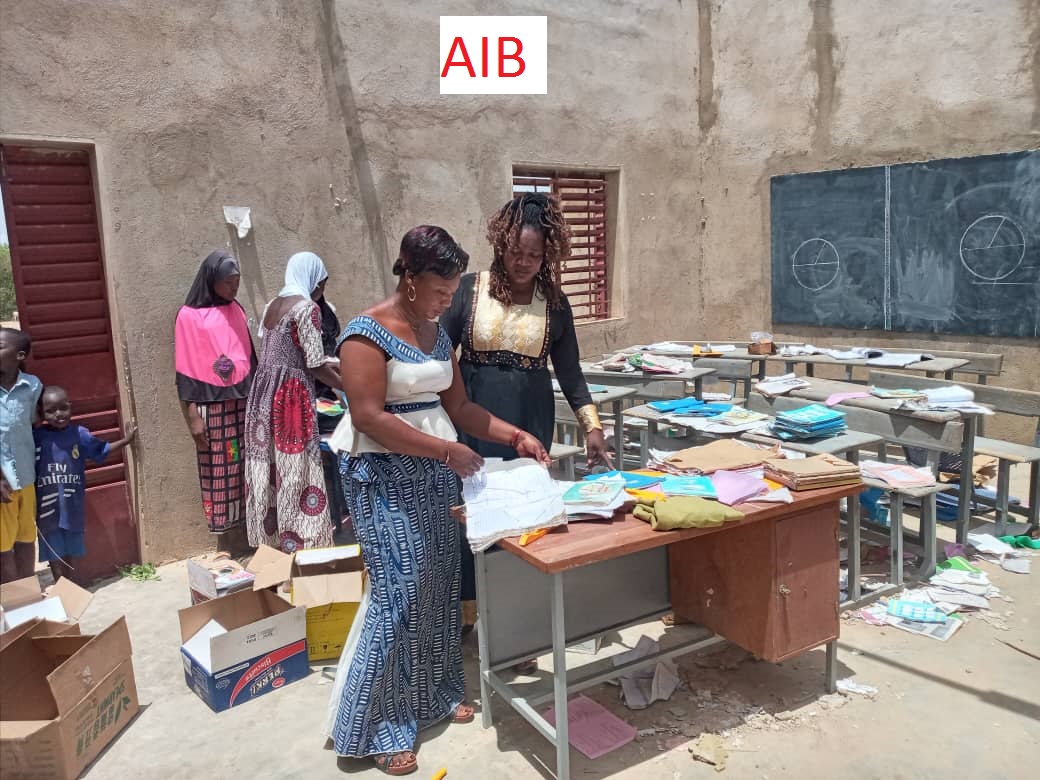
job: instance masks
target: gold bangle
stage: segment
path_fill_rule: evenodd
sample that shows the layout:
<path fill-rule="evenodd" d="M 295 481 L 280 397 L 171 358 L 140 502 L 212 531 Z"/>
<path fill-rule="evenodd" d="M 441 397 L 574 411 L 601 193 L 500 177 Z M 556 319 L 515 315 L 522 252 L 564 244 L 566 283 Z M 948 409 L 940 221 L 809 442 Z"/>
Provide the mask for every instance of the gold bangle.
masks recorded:
<path fill-rule="evenodd" d="M 575 416 L 584 429 L 586 434 L 594 430 L 602 430 L 603 427 L 599 417 L 596 405 L 592 404 L 588 404 L 575 410 Z"/>

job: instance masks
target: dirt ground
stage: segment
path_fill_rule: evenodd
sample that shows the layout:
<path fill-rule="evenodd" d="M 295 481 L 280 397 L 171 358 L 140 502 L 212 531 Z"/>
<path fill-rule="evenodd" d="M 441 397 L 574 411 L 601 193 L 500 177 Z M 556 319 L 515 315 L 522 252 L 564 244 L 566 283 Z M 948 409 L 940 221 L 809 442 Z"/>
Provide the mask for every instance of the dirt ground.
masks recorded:
<path fill-rule="evenodd" d="M 711 654 L 679 658 L 682 684 L 670 701 L 632 712 L 619 701 L 618 688 L 605 684 L 585 692 L 646 734 L 594 762 L 571 750 L 572 778 L 728 778 L 732 780 L 779 778 L 970 778 L 974 780 L 1036 777 L 1033 763 L 1040 745 L 1040 662 L 1002 642 L 1040 653 L 1040 556 L 1031 575 L 1017 575 L 980 563 L 1003 594 L 986 620 L 976 614 L 946 643 L 867 623 L 847 615 L 842 621 L 839 648 L 839 679 L 849 677 L 878 689 L 876 697 L 824 695 L 822 648 L 780 665 L 757 662 L 729 644 Z M 336 759 L 321 732 L 332 684 L 316 668 L 308 678 L 232 710 L 215 715 L 185 685 L 180 657 L 177 610 L 190 604 L 184 563 L 161 566 L 159 581 L 114 580 L 99 587 L 81 626 L 87 632 L 99 630 L 124 613 L 131 631 L 142 712 L 88 770 L 90 780 L 140 774 L 168 778 L 213 777 L 332 778 L 344 775 L 380 776 L 369 761 Z M 436 727 L 421 735 L 418 778 L 428 778 L 443 767 L 451 778 L 551 778 L 555 755 L 549 744 L 499 700 L 495 700 L 495 726 L 485 731 L 479 723 Z M 689 751 L 701 733 L 718 733 L 727 753 L 724 771 L 695 760 Z M 473 700 L 479 700 L 475 638 L 471 635 L 464 644 L 468 687 Z M 630 646 L 641 633 L 628 631 L 600 653 L 616 653 L 618 641 Z M 952 539 L 952 528 L 944 527 L 941 536 Z"/>

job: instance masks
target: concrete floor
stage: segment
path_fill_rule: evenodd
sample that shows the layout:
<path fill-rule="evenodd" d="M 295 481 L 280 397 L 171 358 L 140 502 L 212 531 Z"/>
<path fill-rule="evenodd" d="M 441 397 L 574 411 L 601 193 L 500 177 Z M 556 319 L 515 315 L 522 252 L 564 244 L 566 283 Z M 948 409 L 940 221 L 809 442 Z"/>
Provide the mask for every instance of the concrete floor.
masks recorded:
<path fill-rule="evenodd" d="M 684 684 L 671 699 L 639 712 L 627 711 L 618 700 L 618 689 L 604 684 L 586 693 L 640 729 L 658 726 L 662 733 L 642 738 L 594 762 L 571 750 L 572 778 L 708 778 L 718 776 L 712 767 L 692 760 L 688 747 L 702 730 L 722 732 L 730 753 L 723 776 L 735 780 L 777 778 L 970 778 L 974 780 L 1036 777 L 1034 763 L 1040 743 L 1040 663 L 997 640 L 1040 653 L 1040 560 L 1036 558 L 1032 575 L 1016 575 L 982 564 L 1008 600 L 994 602 L 999 622 L 973 617 L 946 644 L 845 618 L 839 648 L 839 678 L 852 676 L 881 690 L 875 699 L 824 696 L 822 649 L 780 665 L 756 662 L 731 645 L 714 654 L 679 659 Z M 134 661 L 142 708 L 140 715 L 91 767 L 85 777 L 95 780 L 141 774 L 159 778 L 239 777 L 286 778 L 335 778 L 343 775 L 382 776 L 369 762 L 340 759 L 323 747 L 322 725 L 332 685 L 319 673 L 230 711 L 215 715 L 183 683 L 177 610 L 190 604 L 184 563 L 162 566 L 160 582 L 117 580 L 101 585 L 81 624 L 84 632 L 97 631 L 125 613 L 134 645 Z M 484 731 L 479 724 L 440 726 L 423 734 L 418 748 L 420 769 L 414 777 L 429 778 L 442 766 L 451 778 L 550 778 L 555 757 L 549 745 L 525 722 L 497 702 L 495 727 Z M 468 686 L 473 699 L 478 699 L 475 640 L 465 643 Z"/>

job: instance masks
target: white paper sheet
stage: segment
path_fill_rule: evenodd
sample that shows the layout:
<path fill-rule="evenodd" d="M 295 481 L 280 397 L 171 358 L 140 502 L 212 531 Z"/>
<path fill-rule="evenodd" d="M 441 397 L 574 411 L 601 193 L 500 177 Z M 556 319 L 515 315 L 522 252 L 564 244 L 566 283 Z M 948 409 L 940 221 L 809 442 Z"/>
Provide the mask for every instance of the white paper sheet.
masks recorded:
<path fill-rule="evenodd" d="M 560 493 L 545 467 L 530 459 L 518 459 L 507 462 L 490 458 L 485 461 L 486 485 L 482 487 L 470 484 L 463 487 L 466 504 L 466 527 L 467 537 L 474 552 L 484 550 L 500 539 L 540 528 L 547 528 L 567 523 L 566 510 Z"/>

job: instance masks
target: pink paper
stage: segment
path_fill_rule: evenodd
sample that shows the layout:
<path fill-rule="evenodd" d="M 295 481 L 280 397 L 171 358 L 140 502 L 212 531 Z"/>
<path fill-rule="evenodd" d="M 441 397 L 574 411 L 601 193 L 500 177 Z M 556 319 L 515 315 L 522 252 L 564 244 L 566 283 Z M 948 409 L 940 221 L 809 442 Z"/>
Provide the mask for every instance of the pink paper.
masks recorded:
<path fill-rule="evenodd" d="M 710 476 L 719 502 L 732 506 L 768 492 L 769 488 L 762 478 L 741 472 L 733 471 L 716 471 Z"/>
<path fill-rule="evenodd" d="M 596 759 L 632 741 L 637 733 L 637 729 L 633 726 L 617 717 L 595 701 L 583 695 L 579 695 L 568 701 L 568 743 L 590 759 Z M 551 708 L 541 714 L 554 728 L 556 724 L 555 708 Z"/>
<path fill-rule="evenodd" d="M 825 401 L 826 406 L 830 407 L 838 404 L 845 400 L 859 398 L 871 397 L 869 392 L 845 392 L 832 394 Z"/>
<path fill-rule="evenodd" d="M 963 544 L 948 543 L 944 545 L 944 551 L 947 559 L 954 557 L 966 557 L 965 549 Z"/>

